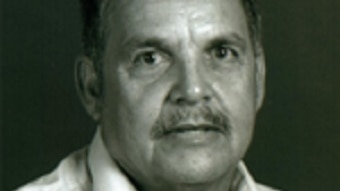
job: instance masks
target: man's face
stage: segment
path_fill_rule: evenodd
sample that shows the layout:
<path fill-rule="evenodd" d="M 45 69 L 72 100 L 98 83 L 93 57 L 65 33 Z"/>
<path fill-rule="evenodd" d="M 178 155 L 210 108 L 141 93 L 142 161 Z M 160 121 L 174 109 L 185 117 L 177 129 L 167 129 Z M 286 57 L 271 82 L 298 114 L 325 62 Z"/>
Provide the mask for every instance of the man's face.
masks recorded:
<path fill-rule="evenodd" d="M 256 59 L 252 47 L 245 14 L 241 3 L 237 0 L 197 0 L 193 1 L 173 0 L 129 0 L 109 5 L 105 21 L 108 27 L 106 31 L 107 38 L 103 61 L 103 88 L 101 118 L 104 140 L 111 155 L 119 164 L 137 183 L 156 188 L 166 184 L 201 184 L 215 181 L 219 179 L 230 179 L 233 171 L 238 162 L 244 155 L 252 136 L 255 115 L 260 103 L 258 95 L 262 95 L 262 82 L 258 76 Z"/>

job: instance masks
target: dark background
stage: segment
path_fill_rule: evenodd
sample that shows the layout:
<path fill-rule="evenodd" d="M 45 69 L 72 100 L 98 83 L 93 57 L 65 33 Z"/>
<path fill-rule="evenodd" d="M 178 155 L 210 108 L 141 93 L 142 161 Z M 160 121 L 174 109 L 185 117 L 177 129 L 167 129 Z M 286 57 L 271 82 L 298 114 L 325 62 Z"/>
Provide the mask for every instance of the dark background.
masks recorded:
<path fill-rule="evenodd" d="M 282 1 L 262 0 L 262 7 L 264 26 L 264 44 L 267 56 L 267 91 L 264 106 L 258 116 L 254 141 L 246 157 L 246 162 L 250 170 L 258 181 L 286 190 L 308 191 L 331 190 L 339 190 L 340 186 L 340 87 L 338 83 L 340 79 L 340 15 L 340 0 L 288 0 Z M 78 2 L 69 0 L 48 1 L 44 0 L 0 0 L 0 13 L 3 18 L 0 22 L 1 35 L 0 66 L 0 144 L 0 190 L 10 190 L 52 170 L 65 155 L 89 142 L 94 131 L 94 125 L 86 114 L 77 98 L 73 83 L 73 65 L 75 57 L 80 54 L 80 38 L 81 26 Z"/>

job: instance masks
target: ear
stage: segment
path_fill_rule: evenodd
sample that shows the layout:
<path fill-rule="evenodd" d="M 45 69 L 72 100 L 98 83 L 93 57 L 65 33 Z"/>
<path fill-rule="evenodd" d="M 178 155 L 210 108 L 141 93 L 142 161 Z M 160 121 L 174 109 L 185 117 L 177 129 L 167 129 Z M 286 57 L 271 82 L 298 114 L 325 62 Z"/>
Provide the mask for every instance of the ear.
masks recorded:
<path fill-rule="evenodd" d="M 100 94 L 99 79 L 95 69 L 94 64 L 90 59 L 84 56 L 77 58 L 75 65 L 75 80 L 77 91 L 81 101 L 87 112 L 94 120 L 97 123 L 100 119 L 101 114 L 100 107 L 100 102 L 101 102 L 100 98 Z"/>
<path fill-rule="evenodd" d="M 256 110 L 258 111 L 261 107 L 262 106 L 265 93 L 265 78 L 266 74 L 265 59 L 265 55 L 262 46 L 258 45 L 257 46 L 255 52 L 255 60 L 256 86 Z"/>

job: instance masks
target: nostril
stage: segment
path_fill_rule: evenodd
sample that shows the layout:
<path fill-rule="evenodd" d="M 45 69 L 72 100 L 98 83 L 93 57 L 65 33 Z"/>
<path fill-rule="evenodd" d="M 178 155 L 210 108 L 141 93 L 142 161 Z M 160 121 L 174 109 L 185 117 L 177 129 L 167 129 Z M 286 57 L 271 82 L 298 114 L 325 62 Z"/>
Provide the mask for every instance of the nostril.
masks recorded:
<path fill-rule="evenodd" d="M 204 96 L 203 99 L 205 102 L 209 102 L 211 99 L 211 97 L 209 96 Z"/>
<path fill-rule="evenodd" d="M 184 105 L 186 101 L 185 100 L 185 99 L 181 97 L 182 98 L 177 98 L 176 100 L 176 104 L 179 105 Z"/>
<path fill-rule="evenodd" d="M 188 105 L 188 104 L 190 105 L 195 104 L 200 102 L 203 103 L 203 102 L 206 103 L 210 102 L 211 98 L 210 96 L 203 96 L 205 97 L 201 97 L 201 99 L 189 99 L 185 97 L 180 97 L 175 100 L 176 105 L 182 106 L 183 105 Z"/>

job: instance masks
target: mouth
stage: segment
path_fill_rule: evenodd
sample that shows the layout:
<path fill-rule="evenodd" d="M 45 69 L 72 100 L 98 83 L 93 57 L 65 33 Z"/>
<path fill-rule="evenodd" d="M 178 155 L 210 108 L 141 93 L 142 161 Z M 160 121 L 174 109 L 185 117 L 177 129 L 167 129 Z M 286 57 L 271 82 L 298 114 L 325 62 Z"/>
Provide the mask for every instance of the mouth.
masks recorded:
<path fill-rule="evenodd" d="M 188 133 L 197 131 L 204 132 L 211 132 L 224 133 L 224 131 L 225 131 L 223 127 L 211 124 L 197 124 L 199 125 L 193 124 L 181 124 L 168 129 L 166 129 L 163 133 L 164 137 L 165 136 L 173 134 L 177 134 Z"/>
<path fill-rule="evenodd" d="M 162 134 L 159 138 L 159 140 L 167 141 L 167 144 L 180 146 L 182 149 L 184 145 L 192 147 L 193 146 L 204 146 L 213 145 L 220 142 L 222 137 L 226 137 L 225 134 L 225 129 L 224 127 L 211 124 L 196 124 L 187 123 L 183 124 L 180 124 L 169 128 L 164 130 Z"/>

